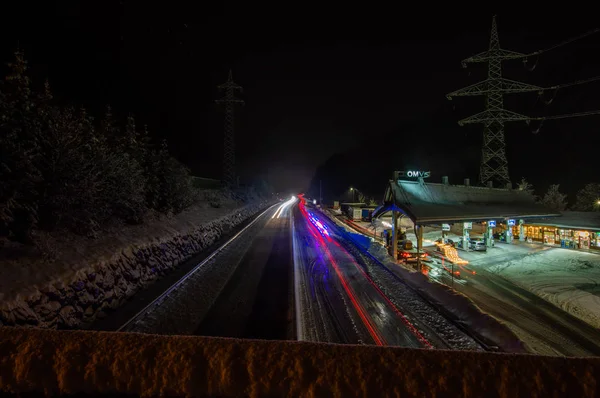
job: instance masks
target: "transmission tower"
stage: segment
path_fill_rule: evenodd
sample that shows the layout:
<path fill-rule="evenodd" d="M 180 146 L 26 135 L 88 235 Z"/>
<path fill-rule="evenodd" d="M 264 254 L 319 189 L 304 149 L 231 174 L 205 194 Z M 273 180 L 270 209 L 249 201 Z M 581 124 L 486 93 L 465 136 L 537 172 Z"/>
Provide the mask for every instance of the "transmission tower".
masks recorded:
<path fill-rule="evenodd" d="M 485 184 L 489 181 L 496 182 L 502 185 L 510 183 L 505 147 L 504 126 L 505 122 L 514 121 L 531 121 L 529 117 L 513 112 L 504 109 L 503 95 L 507 93 L 542 92 L 544 88 L 502 78 L 502 61 L 507 60 L 525 58 L 527 55 L 505 50 L 500 48 L 496 22 L 497 17 L 493 16 L 489 48 L 484 52 L 463 60 L 462 64 L 464 68 L 469 63 L 488 63 L 488 78 L 483 81 L 447 94 L 447 98 L 463 96 L 485 96 L 486 107 L 484 111 L 459 121 L 459 125 L 472 124 L 484 124 L 482 154 L 480 172 L 480 182 Z"/>
<path fill-rule="evenodd" d="M 234 113 L 235 105 L 243 105 L 245 101 L 235 98 L 236 92 L 243 92 L 242 87 L 233 82 L 231 68 L 226 83 L 219 85 L 218 89 L 224 93 L 223 97 L 215 102 L 224 107 L 225 114 L 224 125 L 223 179 L 223 183 L 229 186 L 234 186 L 237 182 L 235 168 L 235 124 Z"/>

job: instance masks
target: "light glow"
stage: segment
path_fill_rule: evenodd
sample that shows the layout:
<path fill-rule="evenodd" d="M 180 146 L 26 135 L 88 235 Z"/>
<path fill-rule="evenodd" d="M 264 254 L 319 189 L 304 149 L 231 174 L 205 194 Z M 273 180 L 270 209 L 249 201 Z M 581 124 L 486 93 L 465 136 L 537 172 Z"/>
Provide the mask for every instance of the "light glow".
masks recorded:
<path fill-rule="evenodd" d="M 296 202 L 296 200 L 297 200 L 295 196 L 291 196 L 293 197 L 289 200 L 281 204 L 275 213 L 273 214 L 272 219 L 275 218 L 280 218 L 280 217 L 285 209 L 292 204 Z"/>

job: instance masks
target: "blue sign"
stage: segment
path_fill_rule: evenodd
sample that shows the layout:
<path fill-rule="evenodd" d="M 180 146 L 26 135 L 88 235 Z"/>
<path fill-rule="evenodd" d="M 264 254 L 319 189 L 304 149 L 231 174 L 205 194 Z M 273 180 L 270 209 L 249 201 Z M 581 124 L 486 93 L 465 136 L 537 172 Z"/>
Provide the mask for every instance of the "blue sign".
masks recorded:
<path fill-rule="evenodd" d="M 515 226 L 515 221 L 514 219 L 510 219 L 507 221 L 507 225 L 510 226 Z"/>
<path fill-rule="evenodd" d="M 488 227 L 492 228 L 496 227 L 496 221 L 494 220 L 490 220 L 488 223 Z"/>

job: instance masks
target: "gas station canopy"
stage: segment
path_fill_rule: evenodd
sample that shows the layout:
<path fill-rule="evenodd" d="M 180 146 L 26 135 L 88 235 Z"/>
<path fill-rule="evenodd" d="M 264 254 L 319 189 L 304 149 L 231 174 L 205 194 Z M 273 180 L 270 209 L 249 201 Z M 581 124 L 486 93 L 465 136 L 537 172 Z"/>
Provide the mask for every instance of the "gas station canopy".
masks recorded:
<path fill-rule="evenodd" d="M 385 193 L 383 205 L 374 211 L 373 217 L 378 217 L 387 212 L 395 210 L 405 214 L 416 224 L 422 225 L 427 224 L 453 223 L 463 221 L 477 221 L 513 219 L 542 218 L 560 216 L 561 214 L 548 209 L 544 206 L 535 202 L 534 197 L 526 191 L 518 190 L 483 187 L 478 187 L 467 185 L 451 185 L 444 183 L 425 183 L 422 179 L 418 181 L 390 180 Z"/>

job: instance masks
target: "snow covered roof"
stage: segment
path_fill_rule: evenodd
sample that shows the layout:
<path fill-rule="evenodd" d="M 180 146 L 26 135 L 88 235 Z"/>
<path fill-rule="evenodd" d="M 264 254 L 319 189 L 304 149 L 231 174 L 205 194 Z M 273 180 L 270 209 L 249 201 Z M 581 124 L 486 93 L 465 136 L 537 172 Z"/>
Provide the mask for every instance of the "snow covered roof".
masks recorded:
<path fill-rule="evenodd" d="M 553 226 L 572 229 L 581 229 L 596 230 L 600 231 L 600 212 L 589 212 L 565 211 L 561 213 L 561 217 L 549 219 L 541 219 L 534 222 L 535 225 L 542 225 Z"/>
<path fill-rule="evenodd" d="M 561 215 L 535 202 L 533 196 L 524 191 L 507 189 L 428 183 L 420 181 L 409 181 L 399 180 L 389 182 L 384 199 L 384 205 L 374 212 L 374 218 L 393 209 L 405 214 L 418 224 L 432 224 L 446 222 L 513 219 L 540 218 L 556 217 Z"/>

